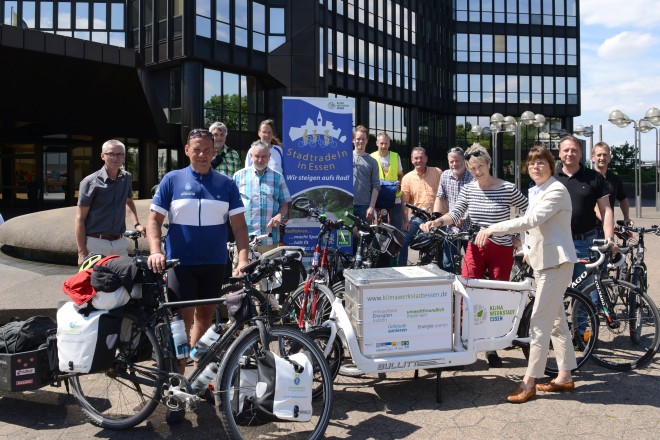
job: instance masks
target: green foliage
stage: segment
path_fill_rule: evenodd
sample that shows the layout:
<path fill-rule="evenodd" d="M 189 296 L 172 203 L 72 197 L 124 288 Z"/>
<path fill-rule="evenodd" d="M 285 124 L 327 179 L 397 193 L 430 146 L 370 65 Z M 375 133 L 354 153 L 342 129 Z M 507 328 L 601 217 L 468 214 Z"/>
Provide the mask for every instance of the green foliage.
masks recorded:
<path fill-rule="evenodd" d="M 216 95 L 212 96 L 204 105 L 205 115 L 205 126 L 208 127 L 214 122 L 219 121 L 223 122 L 229 130 L 247 130 L 248 126 L 248 108 L 247 97 L 239 98 L 239 95 L 235 94 L 231 95 L 227 94 L 222 96 Z"/>
<path fill-rule="evenodd" d="M 608 168 L 610 170 L 614 172 L 623 179 L 626 180 L 634 181 L 635 160 L 637 156 L 637 149 L 627 142 L 625 144 L 618 146 L 611 146 L 610 151 L 611 149 L 612 160 Z"/>

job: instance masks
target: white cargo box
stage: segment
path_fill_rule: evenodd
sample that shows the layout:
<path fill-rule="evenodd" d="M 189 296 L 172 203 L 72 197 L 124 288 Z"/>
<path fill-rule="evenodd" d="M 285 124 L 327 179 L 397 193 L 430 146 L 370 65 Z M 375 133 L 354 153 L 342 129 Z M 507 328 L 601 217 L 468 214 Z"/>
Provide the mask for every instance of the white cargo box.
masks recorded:
<path fill-rule="evenodd" d="M 452 283 L 455 275 L 446 272 L 433 265 L 389 268 L 345 270 L 345 308 L 357 337 L 362 354 L 368 357 L 380 357 L 433 352 L 451 351 L 453 338 L 452 319 Z"/>

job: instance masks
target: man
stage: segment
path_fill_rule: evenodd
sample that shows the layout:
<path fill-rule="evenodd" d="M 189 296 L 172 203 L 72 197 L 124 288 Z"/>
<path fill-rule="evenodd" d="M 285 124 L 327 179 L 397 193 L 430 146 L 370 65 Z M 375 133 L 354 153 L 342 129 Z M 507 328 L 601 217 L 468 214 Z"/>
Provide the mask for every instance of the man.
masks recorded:
<path fill-rule="evenodd" d="M 389 223 L 398 229 L 401 229 L 403 225 L 403 214 L 401 202 L 400 180 L 403 178 L 403 171 L 400 156 L 395 152 L 389 151 L 391 140 L 389 136 L 386 132 L 380 132 L 377 136 L 377 143 L 378 150 L 370 154 L 377 162 L 379 166 L 379 176 L 381 180 L 392 182 L 398 182 L 398 189 L 395 200 L 394 205 L 390 210 L 390 216 Z"/>
<path fill-rule="evenodd" d="M 131 223 L 140 233 L 144 233 L 145 229 L 140 223 L 133 199 L 132 182 L 132 176 L 122 168 L 126 151 L 124 144 L 117 140 L 107 140 L 102 147 L 101 158 L 104 162 L 104 166 L 100 170 L 89 175 L 82 180 L 79 187 L 79 196 L 74 225 L 79 264 L 91 253 L 128 256 L 128 241 L 121 236 L 126 229 L 126 208 L 130 211 Z"/>
<path fill-rule="evenodd" d="M 439 167 L 427 167 L 428 157 L 423 147 L 414 147 L 411 153 L 411 159 L 414 169 L 405 175 L 402 180 L 401 187 L 402 188 L 401 195 L 403 211 L 403 231 L 406 232 L 405 238 L 399 254 L 399 266 L 406 266 L 408 263 L 408 247 L 412 238 L 418 231 L 420 225 L 426 221 L 420 217 L 414 216 L 410 217 L 410 210 L 404 204 L 409 203 L 430 213 L 432 210 L 438 189 L 442 172 Z"/>
<path fill-rule="evenodd" d="M 240 157 L 237 151 L 226 145 L 226 139 L 228 130 L 225 124 L 221 122 L 215 122 L 209 127 L 209 131 L 212 133 L 214 140 L 215 156 L 211 163 L 213 169 L 231 178 L 240 167 Z"/>
<path fill-rule="evenodd" d="M 618 176 L 608 169 L 609 164 L 612 160 L 611 151 L 609 145 L 604 142 L 599 142 L 592 148 L 592 161 L 594 165 L 594 169 L 604 176 L 608 185 L 610 206 L 614 211 L 615 200 L 619 201 L 619 205 L 622 212 L 624 221 L 628 224 L 632 223 L 629 216 L 629 203 L 625 189 L 622 181 Z M 596 213 L 600 224 L 601 220 L 600 213 L 597 209 Z M 599 233 L 602 234 L 602 222 L 599 226 Z"/>
<path fill-rule="evenodd" d="M 167 258 L 180 259 L 180 265 L 168 271 L 168 293 L 170 301 L 177 301 L 215 298 L 219 296 L 227 258 L 227 240 L 228 220 L 234 233 L 238 251 L 239 268 L 248 264 L 247 254 L 248 238 L 244 214 L 245 210 L 237 186 L 233 180 L 210 169 L 214 151 L 213 135 L 203 128 L 190 131 L 184 151 L 191 163 L 187 168 L 171 171 L 164 176 L 153 199 L 147 226 L 147 236 L 151 255 L 147 258 L 149 267 L 156 272 L 164 271 L 166 258 L 161 251 L 161 228 L 166 215 L 170 221 L 166 240 Z M 215 304 L 201 307 L 187 307 L 176 311 L 183 316 L 187 333 L 195 319 L 189 337 L 192 347 L 210 326 L 215 312 Z"/>
<path fill-rule="evenodd" d="M 453 209 L 461 189 L 466 184 L 472 181 L 473 177 L 467 170 L 464 157 L 464 151 L 459 147 L 455 147 L 448 150 L 448 159 L 449 169 L 442 173 L 436 199 L 434 204 L 433 211 L 444 215 Z M 464 248 L 467 243 L 456 242 L 452 243 L 445 241 L 443 249 L 443 254 L 442 269 L 448 272 L 457 273 L 453 263 L 455 254 L 460 251 L 459 246 Z M 457 227 L 461 231 L 467 231 L 471 223 L 468 216 L 467 218 L 461 219 Z"/>
<path fill-rule="evenodd" d="M 273 170 L 268 166 L 272 148 L 264 141 L 259 140 L 252 143 L 250 150 L 252 165 L 236 172 L 234 179 L 246 209 L 245 216 L 249 235 L 258 235 L 272 233 L 272 237 L 263 240 L 259 251 L 263 252 L 275 247 L 279 240 L 278 233 L 279 225 L 287 222 L 291 203 L 291 197 L 284 178 L 282 174 Z"/>
<path fill-rule="evenodd" d="M 363 125 L 358 125 L 353 132 L 353 142 L 354 146 L 353 157 L 353 171 L 354 199 L 353 214 L 369 222 L 373 222 L 375 215 L 375 206 L 380 188 L 379 170 L 377 161 L 366 152 L 366 148 L 368 140 L 368 130 Z"/>
<path fill-rule="evenodd" d="M 562 163 L 562 167 L 558 172 L 556 178 L 565 185 L 571 197 L 572 206 L 571 231 L 578 259 L 589 259 L 589 247 L 593 245 L 593 239 L 597 238 L 597 231 L 598 219 L 593 208 L 597 206 L 601 214 L 605 238 L 614 244 L 614 226 L 613 213 L 609 201 L 609 192 L 605 178 L 598 172 L 584 167 L 580 162 L 582 157 L 581 144 L 577 138 L 569 135 L 561 138 L 559 157 Z M 584 264 L 577 263 L 574 268 L 573 280 L 585 270 Z"/>

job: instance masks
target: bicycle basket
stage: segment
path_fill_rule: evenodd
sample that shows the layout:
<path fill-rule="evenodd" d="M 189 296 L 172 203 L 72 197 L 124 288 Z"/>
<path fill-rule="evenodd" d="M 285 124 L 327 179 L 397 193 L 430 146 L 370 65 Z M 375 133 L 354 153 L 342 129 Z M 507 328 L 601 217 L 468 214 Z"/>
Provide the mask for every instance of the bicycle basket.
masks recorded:
<path fill-rule="evenodd" d="M 405 237 L 403 233 L 392 225 L 385 223 L 383 223 L 375 227 L 375 239 L 373 246 L 382 253 L 392 256 L 396 256 L 399 252 Z"/>

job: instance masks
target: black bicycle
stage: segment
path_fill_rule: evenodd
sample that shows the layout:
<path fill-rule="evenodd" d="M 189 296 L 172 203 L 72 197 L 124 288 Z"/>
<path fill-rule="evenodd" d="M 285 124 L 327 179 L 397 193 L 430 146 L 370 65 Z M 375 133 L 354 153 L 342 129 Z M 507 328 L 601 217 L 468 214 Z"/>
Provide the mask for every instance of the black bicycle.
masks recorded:
<path fill-rule="evenodd" d="M 164 277 L 152 273 L 147 267 L 145 258 L 137 258 L 136 263 L 145 276 L 141 299 L 132 299 L 126 307 L 115 358 L 111 366 L 95 374 L 62 374 L 60 378 L 69 380 L 74 396 L 93 424 L 104 428 L 120 430 L 135 426 L 144 421 L 161 402 L 171 410 L 193 409 L 208 394 L 207 387 L 198 388 L 193 386 L 209 364 L 219 365 L 214 394 L 219 402 L 218 410 L 226 435 L 233 439 L 268 437 L 321 438 L 328 424 L 333 404 L 332 381 L 326 361 L 314 341 L 294 327 L 276 324 L 279 319 L 270 312 L 269 302 L 252 285 L 280 270 L 287 257 L 257 260 L 242 269 L 245 276 L 233 280 L 242 282 L 224 290 L 229 293 L 227 298 L 190 301 L 167 302 Z M 255 395 L 257 357 L 269 350 L 282 358 L 303 352 L 309 359 L 313 368 L 314 397 L 311 418 L 308 422 L 263 420 L 251 403 Z M 179 374 L 170 325 L 172 309 L 211 304 L 221 305 L 227 302 L 234 304 L 232 318 L 219 340 L 211 345 L 190 374 Z M 167 260 L 167 268 L 174 267 L 179 261 Z"/>

